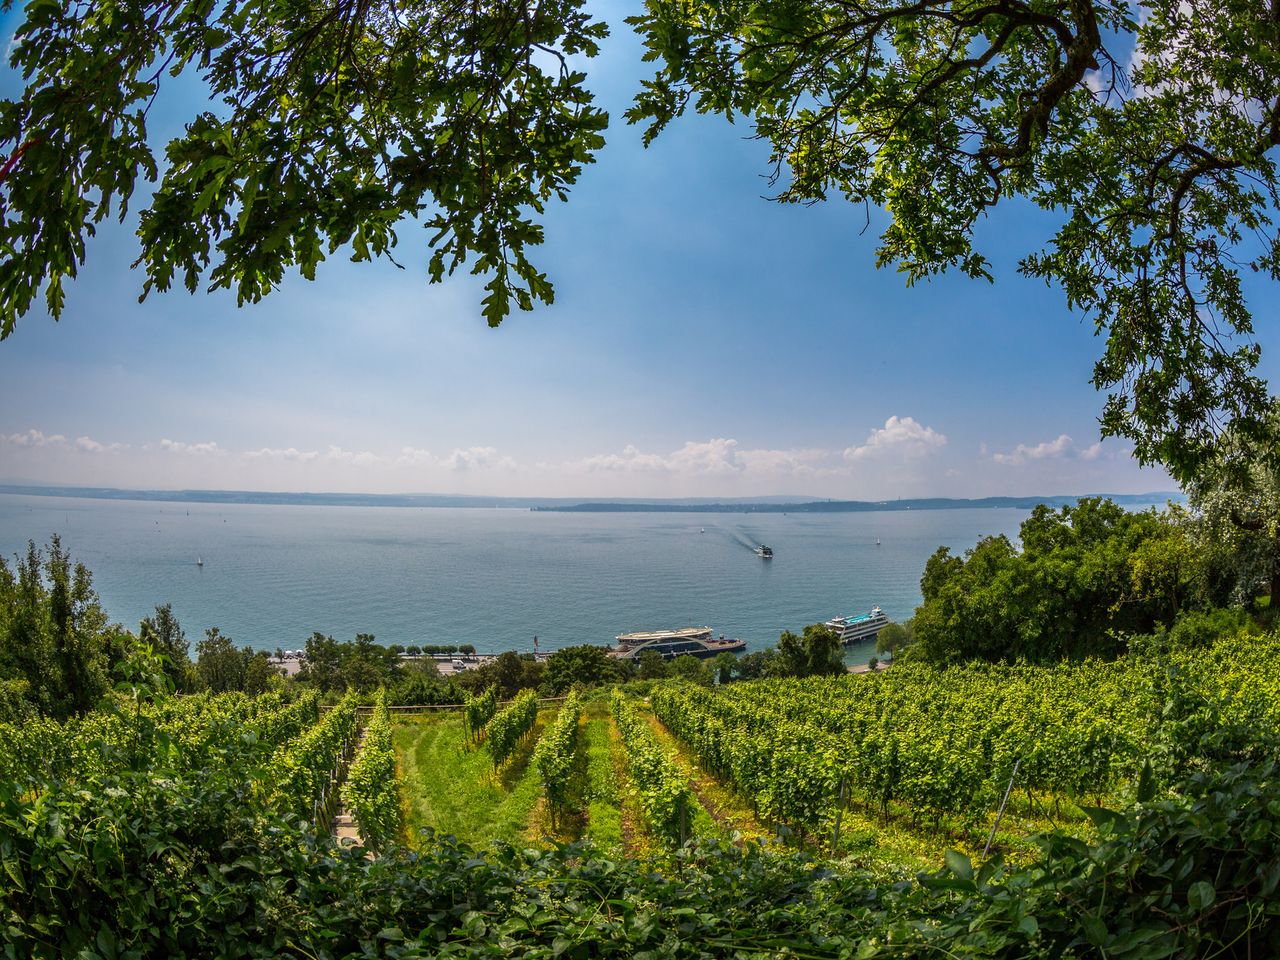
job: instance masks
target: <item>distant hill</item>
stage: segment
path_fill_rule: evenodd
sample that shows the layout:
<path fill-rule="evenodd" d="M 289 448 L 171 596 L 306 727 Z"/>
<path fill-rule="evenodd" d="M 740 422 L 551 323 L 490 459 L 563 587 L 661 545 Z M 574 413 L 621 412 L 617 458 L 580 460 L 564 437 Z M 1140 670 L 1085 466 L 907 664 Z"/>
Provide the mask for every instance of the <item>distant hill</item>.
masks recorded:
<path fill-rule="evenodd" d="M 608 500 L 419 494 L 291 493 L 260 491 L 188 490 L 137 490 L 113 488 L 49 486 L 34 484 L 0 484 L 0 494 L 115 500 L 232 504 L 332 506 L 510 508 L 554 512 L 632 513 L 637 512 L 734 513 L 834 513 L 987 508 L 1031 509 L 1042 502 L 1054 507 L 1073 504 L 1085 496 L 1105 496 L 1126 507 L 1161 506 L 1170 500 L 1181 502 L 1183 495 L 1177 492 L 1156 492 L 1141 494 L 1087 494 L 1076 496 L 991 497 L 978 499 L 926 498 L 875 501 L 831 500 L 782 496 L 751 498 L 686 498 L 663 500 L 616 499 Z"/>
<path fill-rule="evenodd" d="M 835 513 L 998 508 L 1031 509 L 1042 503 L 1055 508 L 1076 503 L 1086 497 L 1102 496 L 1126 507 L 1162 506 L 1169 501 L 1181 502 L 1185 496 L 1178 492 L 1153 492 L 1142 494 L 1086 494 L 1075 496 L 992 497 L 973 499 L 951 498 L 923 498 L 876 501 L 827 500 L 785 503 L 759 502 L 723 502 L 688 505 L 664 501 L 644 503 L 628 502 L 584 502 L 571 505 L 535 505 L 532 510 L 554 512 L 704 512 L 727 513 Z"/>

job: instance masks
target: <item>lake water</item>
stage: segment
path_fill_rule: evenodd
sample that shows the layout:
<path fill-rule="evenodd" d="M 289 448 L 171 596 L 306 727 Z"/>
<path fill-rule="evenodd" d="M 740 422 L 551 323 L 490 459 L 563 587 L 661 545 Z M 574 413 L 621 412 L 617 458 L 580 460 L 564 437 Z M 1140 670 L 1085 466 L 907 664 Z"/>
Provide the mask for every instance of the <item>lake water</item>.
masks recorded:
<path fill-rule="evenodd" d="M 170 602 L 192 643 L 214 624 L 238 643 L 268 650 L 301 647 L 314 630 L 346 640 L 366 631 L 385 644 L 474 644 L 478 651 L 531 650 L 535 634 L 543 651 L 580 643 L 609 643 L 620 632 L 709 624 L 718 634 L 745 638 L 751 651 L 773 645 L 781 631 L 880 605 L 895 621 L 909 617 L 920 600 L 919 581 L 925 561 L 940 544 L 961 552 L 989 533 L 1015 536 L 1026 510 L 979 509 L 843 514 L 576 514 L 507 509 L 231 505 L 95 500 L 0 494 L 0 547 L 6 559 L 57 532 L 73 556 L 92 570 L 96 588 L 111 618 L 133 627 L 159 603 Z M 776 559 L 762 561 L 751 550 L 758 542 L 772 546 Z M 848 662 L 866 661 L 874 646 L 850 648 Z"/>

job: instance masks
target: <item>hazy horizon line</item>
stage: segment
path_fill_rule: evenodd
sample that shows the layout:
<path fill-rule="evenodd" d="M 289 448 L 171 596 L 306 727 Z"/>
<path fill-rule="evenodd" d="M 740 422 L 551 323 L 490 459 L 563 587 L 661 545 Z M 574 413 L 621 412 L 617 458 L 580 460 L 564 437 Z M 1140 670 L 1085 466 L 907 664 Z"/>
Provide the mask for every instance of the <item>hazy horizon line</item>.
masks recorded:
<path fill-rule="evenodd" d="M 1130 503 L 1157 503 L 1164 500 L 1185 498 L 1181 491 L 1156 490 L 1139 493 L 1112 493 L 1098 491 L 1064 494 L 995 494 L 977 497 L 960 497 L 944 495 L 867 499 L 828 497 L 794 494 L 778 494 L 744 497 L 652 497 L 534 496 L 415 492 L 387 493 L 327 491 L 279 491 L 230 488 L 153 488 L 107 487 L 65 484 L 0 481 L 0 493 L 8 495 L 44 496 L 89 499 L 230 503 L 260 503 L 309 502 L 313 505 L 397 505 L 391 501 L 450 501 L 435 503 L 401 503 L 407 506 L 459 506 L 464 501 L 476 504 L 545 505 L 678 505 L 755 504 L 766 505 L 843 503 L 874 505 L 907 504 L 940 501 L 959 503 L 976 503 L 998 501 L 1060 501 L 1099 497 Z"/>

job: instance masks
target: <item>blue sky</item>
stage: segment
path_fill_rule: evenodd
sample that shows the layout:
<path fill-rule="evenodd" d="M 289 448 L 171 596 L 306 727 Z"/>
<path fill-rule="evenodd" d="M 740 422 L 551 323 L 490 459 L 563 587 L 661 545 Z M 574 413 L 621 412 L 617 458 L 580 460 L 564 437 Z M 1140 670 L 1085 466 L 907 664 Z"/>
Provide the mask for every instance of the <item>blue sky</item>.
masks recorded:
<path fill-rule="evenodd" d="M 142 278 L 127 267 L 136 255 L 131 223 L 101 231 L 59 323 L 31 313 L 0 347 L 0 480 L 123 486 L 580 496 L 740 496 L 783 494 L 860 498 L 927 495 L 1045 494 L 1173 489 L 1163 471 L 1138 469 L 1122 442 L 1097 443 L 1100 398 L 1086 382 L 1101 342 L 1056 291 L 1016 275 L 1016 259 L 1044 237 L 1049 221 L 1029 208 L 1003 207 L 980 226 L 979 243 L 995 265 L 995 285 L 949 276 L 908 289 L 897 273 L 873 268 L 879 213 L 864 234 L 864 211 L 836 202 L 808 209 L 765 202 L 767 149 L 724 121 L 690 116 L 645 150 L 620 117 L 644 70 L 620 3 L 599 6 L 615 33 L 591 68 L 593 88 L 613 117 L 605 151 L 546 220 L 547 243 L 533 255 L 557 286 L 557 302 L 489 329 L 480 315 L 480 283 L 462 275 L 434 287 L 426 283 L 426 231 L 402 224 L 398 257 L 408 270 L 330 259 L 313 284 L 294 276 L 260 305 L 238 309 L 229 294 L 169 293 L 137 304 Z M 193 103 L 189 87 L 169 96 L 169 123 Z"/>

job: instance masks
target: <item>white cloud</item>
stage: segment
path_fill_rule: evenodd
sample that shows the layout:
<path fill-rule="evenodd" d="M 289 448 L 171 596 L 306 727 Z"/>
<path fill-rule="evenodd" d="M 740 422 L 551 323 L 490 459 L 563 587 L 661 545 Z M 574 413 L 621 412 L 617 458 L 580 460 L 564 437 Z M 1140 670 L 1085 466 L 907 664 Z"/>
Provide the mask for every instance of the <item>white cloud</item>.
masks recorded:
<path fill-rule="evenodd" d="M 734 473 L 744 469 L 744 464 L 740 462 L 737 456 L 737 441 L 733 439 L 716 438 L 703 442 L 687 442 L 669 458 L 673 470 L 683 473 L 718 474 Z"/>
<path fill-rule="evenodd" d="M 210 441 L 195 443 L 190 443 L 162 438 L 159 445 L 163 449 L 169 452 L 179 454 L 210 455 L 222 455 L 226 453 L 215 441 Z"/>
<path fill-rule="evenodd" d="M 243 452 L 246 458 L 300 462 L 308 462 L 319 458 L 319 451 L 301 451 L 294 447 L 284 448 L 265 448 Z"/>
<path fill-rule="evenodd" d="M 946 436 L 908 416 L 893 416 L 867 434 L 865 442 L 848 447 L 745 448 L 739 440 L 724 436 L 678 442 L 657 451 L 632 444 L 603 453 L 520 459 L 490 445 L 426 448 L 404 444 L 376 450 L 327 445 L 225 448 L 215 441 L 150 440 L 124 443 L 82 434 L 49 434 L 37 429 L 0 434 L 0 459 L 10 474 L 54 482 L 137 487 L 187 487 L 300 491 L 320 489 L 358 492 L 448 491 L 511 496 L 630 497 L 797 495 L 875 500 L 888 496 L 985 495 L 1000 492 L 1024 492 L 1029 479 L 1084 489 L 1135 489 L 1136 478 L 1112 485 L 1105 479 L 1125 469 L 1130 451 L 1115 443 L 1078 445 L 1067 434 L 1002 450 L 973 443 L 958 460 Z M 1159 481 L 1141 480 L 1144 490 Z"/>
<path fill-rule="evenodd" d="M 326 459 L 334 462 L 345 463 L 361 466 L 371 465 L 384 462 L 384 458 L 370 451 L 349 451 L 335 445 L 330 445 L 325 455 Z"/>
<path fill-rule="evenodd" d="M 838 453 L 834 450 L 817 448 L 795 449 L 765 449 L 743 450 L 738 452 L 737 458 L 749 472 L 802 477 L 825 475 L 832 472 L 832 468 L 821 466 L 825 462 L 831 461 Z"/>
<path fill-rule="evenodd" d="M 123 443 L 102 443 L 88 436 L 81 436 L 76 439 L 75 444 L 76 448 L 83 452 L 92 453 L 99 453 L 126 449 L 128 445 Z"/>
<path fill-rule="evenodd" d="M 41 431 L 33 428 L 23 433 L 16 433 L 3 435 L 3 439 L 9 443 L 26 447 L 39 447 L 66 444 L 66 436 L 60 434 L 46 435 Z"/>
<path fill-rule="evenodd" d="M 518 466 L 512 458 L 501 455 L 494 447 L 473 446 L 465 449 L 456 449 L 442 461 L 443 465 L 455 471 L 478 469 L 514 470 Z"/>
<path fill-rule="evenodd" d="M 1035 445 L 1019 444 L 1011 453 L 993 453 L 991 459 L 998 463 L 1008 465 L 1021 465 L 1029 462 L 1051 460 L 1072 460 L 1093 461 L 1099 457 L 1101 450 L 1101 443 L 1097 442 L 1085 448 L 1078 448 L 1070 436 L 1064 433 L 1051 441 L 1046 441 Z"/>
<path fill-rule="evenodd" d="M 439 459 L 425 449 L 404 446 L 401 450 L 399 461 L 403 463 L 418 464 L 431 464 L 438 463 Z"/>
<path fill-rule="evenodd" d="M 627 445 L 620 454 L 601 454 L 587 457 L 577 462 L 577 465 L 590 471 L 622 471 L 626 472 L 647 471 L 662 472 L 670 469 L 667 459 L 660 455 L 642 453 L 635 445 Z"/>
<path fill-rule="evenodd" d="M 947 445 L 946 436 L 918 422 L 912 417 L 899 417 L 895 415 L 889 417 L 882 428 L 872 430 L 864 444 L 847 448 L 843 454 L 845 460 L 852 462 L 889 455 L 901 457 L 917 457 Z"/>
<path fill-rule="evenodd" d="M 626 446 L 621 454 L 602 454 L 588 457 L 572 464 L 590 471 L 643 472 L 678 474 L 717 475 L 733 474 L 746 470 L 746 464 L 739 459 L 736 439 L 716 438 L 703 442 L 688 441 L 680 448 L 667 455 L 644 453 L 633 445 Z"/>
<path fill-rule="evenodd" d="M 812 448 L 771 449 L 767 448 L 741 449 L 736 440 L 729 438 L 714 438 L 706 441 L 687 441 L 678 449 L 666 454 L 646 452 L 633 445 L 628 445 L 619 453 L 597 454 L 564 464 L 565 469 L 586 472 L 678 477 L 711 478 L 755 477 L 762 480 L 784 478 L 812 479 L 848 475 L 851 469 L 841 460 L 841 451 L 836 449 Z"/>

